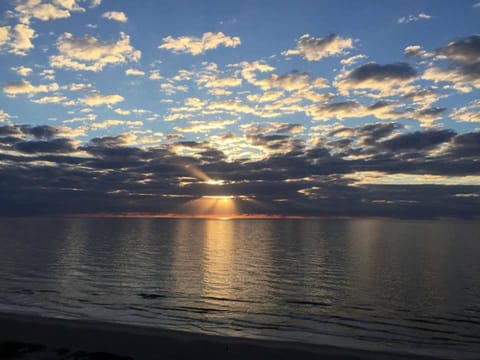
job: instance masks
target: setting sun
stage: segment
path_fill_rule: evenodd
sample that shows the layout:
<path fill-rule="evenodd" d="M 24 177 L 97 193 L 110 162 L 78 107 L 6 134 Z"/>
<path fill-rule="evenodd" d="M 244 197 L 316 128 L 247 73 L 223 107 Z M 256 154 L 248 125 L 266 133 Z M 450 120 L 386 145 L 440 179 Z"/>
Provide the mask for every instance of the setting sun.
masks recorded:
<path fill-rule="evenodd" d="M 188 202 L 184 205 L 184 210 L 195 215 L 199 215 L 217 218 L 221 218 L 225 219 L 238 213 L 237 204 L 236 205 L 237 197 L 230 195 L 207 195 Z"/>

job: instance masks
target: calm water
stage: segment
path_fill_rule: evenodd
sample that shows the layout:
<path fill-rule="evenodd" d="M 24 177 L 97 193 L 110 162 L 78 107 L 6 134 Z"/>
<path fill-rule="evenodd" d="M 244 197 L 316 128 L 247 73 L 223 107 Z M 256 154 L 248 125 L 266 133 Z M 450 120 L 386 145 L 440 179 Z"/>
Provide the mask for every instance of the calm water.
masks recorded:
<path fill-rule="evenodd" d="M 480 352 L 480 223 L 451 221 L 350 220 L 176 220 L 154 219 L 2 219 L 0 223 L 0 310 L 36 312 L 46 316 L 98 319 L 215 334 L 292 340 L 305 342 L 443 355 L 454 358 L 476 358 Z"/>

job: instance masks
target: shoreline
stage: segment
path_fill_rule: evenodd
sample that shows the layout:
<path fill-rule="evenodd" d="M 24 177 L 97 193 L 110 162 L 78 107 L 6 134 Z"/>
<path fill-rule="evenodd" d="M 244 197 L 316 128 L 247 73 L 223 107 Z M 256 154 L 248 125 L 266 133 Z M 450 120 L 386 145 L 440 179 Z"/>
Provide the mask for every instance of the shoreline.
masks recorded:
<path fill-rule="evenodd" d="M 230 337 L 192 333 L 151 327 L 87 320 L 74 320 L 45 317 L 27 314 L 0 312 L 0 358 L 23 359 L 22 351 L 32 359 L 31 354 L 27 354 L 28 346 L 33 346 L 32 351 L 42 351 L 51 359 L 69 359 L 73 358 L 90 359 L 202 359 L 313 359 L 356 359 L 360 360 L 375 359 L 405 360 L 410 359 L 426 360 L 437 358 L 420 355 L 370 351 L 330 346 L 256 339 Z M 10 357 L 2 357 L 2 350 L 5 354 L 5 346 L 17 347 L 18 352 Z"/>

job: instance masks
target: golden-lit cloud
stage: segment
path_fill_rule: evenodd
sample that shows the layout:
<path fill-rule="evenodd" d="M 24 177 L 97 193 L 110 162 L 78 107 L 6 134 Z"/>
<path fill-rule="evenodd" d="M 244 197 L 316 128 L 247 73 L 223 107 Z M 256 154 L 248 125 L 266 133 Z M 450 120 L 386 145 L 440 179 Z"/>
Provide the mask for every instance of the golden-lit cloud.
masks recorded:
<path fill-rule="evenodd" d="M 336 34 L 331 34 L 323 38 L 315 38 L 308 34 L 303 34 L 297 42 L 297 48 L 285 51 L 281 54 L 285 56 L 298 55 L 309 61 L 318 61 L 326 57 L 346 54 L 349 49 L 353 48 L 353 39 L 349 38 L 343 38 Z"/>
<path fill-rule="evenodd" d="M 4 111 L 5 110 L 0 109 L 0 122 L 4 122 L 10 118 L 11 118 L 11 115 L 10 115 Z"/>
<path fill-rule="evenodd" d="M 69 85 L 69 90 L 72 91 L 79 91 L 91 89 L 93 88 L 93 85 L 88 83 L 73 83 Z"/>
<path fill-rule="evenodd" d="M 23 66 L 17 66 L 19 67 L 14 67 L 10 68 L 11 70 L 16 72 L 19 75 L 23 77 L 25 77 L 31 74 L 33 70 L 32 68 Z"/>
<path fill-rule="evenodd" d="M 117 94 L 111 95 L 107 95 L 95 94 L 81 99 L 80 102 L 81 102 L 89 106 L 111 105 L 124 101 L 124 97 L 121 96 Z"/>
<path fill-rule="evenodd" d="M 162 79 L 162 75 L 161 77 L 160 72 L 159 70 L 154 70 L 150 71 L 149 79 L 152 80 L 158 80 Z"/>
<path fill-rule="evenodd" d="M 124 33 L 120 33 L 120 39 L 116 42 L 108 42 L 100 41 L 96 38 L 92 36 L 87 36 L 83 38 L 75 38 L 71 33 L 65 33 L 57 39 L 57 47 L 59 54 L 50 57 L 50 65 L 53 67 L 75 70 L 91 71 L 96 72 L 103 70 L 104 66 L 122 64 L 130 61 L 137 62 L 141 56 L 141 52 L 133 47 L 130 43 L 130 37 Z"/>
<path fill-rule="evenodd" d="M 258 72 L 262 73 L 271 72 L 276 68 L 262 61 L 247 62 L 245 61 L 235 65 L 241 68 L 241 74 L 246 81 L 253 84 L 256 84 L 256 73 Z"/>
<path fill-rule="evenodd" d="M 144 76 L 145 74 L 145 72 L 137 69 L 127 69 L 125 72 L 126 75 L 129 76 Z"/>
<path fill-rule="evenodd" d="M 367 56 L 363 54 L 359 54 L 341 60 L 340 62 L 341 64 L 346 66 L 350 66 L 358 62 L 359 60 L 367 58 Z"/>
<path fill-rule="evenodd" d="M 264 103 L 265 102 L 271 102 L 277 100 L 281 97 L 283 96 L 283 91 L 268 91 L 261 94 L 251 94 L 247 96 L 247 99 L 252 102 Z"/>
<path fill-rule="evenodd" d="M 11 53 L 21 56 L 25 56 L 30 50 L 34 48 L 32 41 L 36 35 L 35 30 L 30 27 L 28 23 L 24 24 L 20 23 L 12 27 L 8 26 L 0 27 L 0 46 L 5 48 Z"/>
<path fill-rule="evenodd" d="M 0 28 L 0 46 L 1 46 L 7 43 L 9 39 L 10 35 L 9 30 L 10 32 L 10 27 L 8 26 L 3 26 L 1 27 Z"/>
<path fill-rule="evenodd" d="M 444 68 L 435 66 L 430 68 L 426 69 L 422 76 L 422 79 L 432 81 L 436 83 L 443 82 L 452 83 L 456 85 L 460 85 L 464 87 L 468 87 L 473 86 L 480 89 L 480 77 L 473 73 L 464 72 L 461 68 Z"/>
<path fill-rule="evenodd" d="M 227 36 L 222 32 L 215 33 L 207 32 L 200 38 L 192 36 L 183 36 L 176 38 L 169 36 L 163 38 L 163 44 L 159 46 L 159 48 L 171 51 L 175 53 L 189 53 L 193 55 L 199 55 L 205 53 L 206 51 L 215 49 L 221 46 L 236 48 L 235 47 L 241 44 L 240 38 Z"/>
<path fill-rule="evenodd" d="M 126 110 L 118 108 L 113 110 L 115 111 L 114 112 L 120 115 L 130 115 L 131 111 L 130 110 Z"/>
<path fill-rule="evenodd" d="M 476 175 L 458 176 L 448 176 L 428 174 L 413 174 L 403 173 L 391 174 L 379 171 L 360 171 L 344 175 L 345 179 L 353 180 L 355 186 L 368 185 L 368 184 L 385 185 L 418 185 L 422 184 L 455 185 L 480 185 L 480 176 Z"/>
<path fill-rule="evenodd" d="M 450 117 L 458 121 L 465 122 L 480 122 L 480 100 L 476 100 L 466 106 L 461 107 L 457 108 L 451 113 Z"/>
<path fill-rule="evenodd" d="M 114 11 L 110 11 L 102 14 L 102 18 L 120 22 L 127 22 L 128 20 L 128 18 L 124 12 Z"/>
<path fill-rule="evenodd" d="M 237 87 L 242 85 L 242 79 L 238 78 L 231 77 L 227 77 L 225 78 L 217 78 L 209 79 L 205 82 L 202 84 L 207 88 L 218 88 L 233 87 Z"/>
<path fill-rule="evenodd" d="M 18 82 L 6 84 L 3 88 L 5 94 L 14 96 L 18 94 L 34 95 L 38 93 L 56 91 L 60 88 L 57 83 L 53 83 L 45 85 L 33 85 L 27 81 L 22 81 Z"/>
<path fill-rule="evenodd" d="M 54 0 L 48 3 L 41 0 L 21 0 L 17 2 L 15 9 L 22 22 L 27 23 L 31 17 L 42 21 L 69 18 L 74 11 L 81 12 L 85 11 L 85 9 L 78 5 L 76 0 Z"/>
<path fill-rule="evenodd" d="M 106 120 L 89 124 L 89 128 L 94 129 L 92 130 L 106 129 L 111 127 L 118 126 L 122 125 L 130 127 L 139 127 L 143 125 L 143 122 L 141 121 L 117 120 L 119 119 L 109 119 L 107 120 Z"/>
<path fill-rule="evenodd" d="M 39 104 L 43 104 L 54 103 L 66 105 L 73 105 L 76 103 L 74 102 L 70 102 L 67 97 L 55 95 L 56 96 L 47 96 L 37 99 L 33 99 L 32 102 Z"/>

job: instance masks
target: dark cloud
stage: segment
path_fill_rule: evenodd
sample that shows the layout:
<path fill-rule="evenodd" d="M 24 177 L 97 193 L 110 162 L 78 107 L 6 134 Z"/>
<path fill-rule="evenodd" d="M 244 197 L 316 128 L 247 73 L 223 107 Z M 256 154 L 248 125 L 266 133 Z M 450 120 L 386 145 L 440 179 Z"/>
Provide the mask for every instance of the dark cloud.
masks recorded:
<path fill-rule="evenodd" d="M 3 125 L 5 126 L 0 126 L 0 136 L 13 135 L 18 135 L 22 134 L 21 128 L 17 126 L 11 125 Z"/>
<path fill-rule="evenodd" d="M 41 125 L 43 126 L 37 126 L 33 127 L 27 126 L 23 126 L 22 129 L 23 133 L 27 135 L 31 135 L 38 139 L 51 139 L 59 135 L 60 133 L 59 129 L 55 127 L 46 125 Z"/>
<path fill-rule="evenodd" d="M 15 143 L 14 148 L 18 151 L 25 153 L 70 153 L 75 151 L 76 149 L 73 141 L 69 139 L 60 138 L 48 141 L 23 141 Z"/>
<path fill-rule="evenodd" d="M 371 80 L 380 82 L 393 79 L 402 80 L 415 79 L 416 73 L 415 69 L 405 62 L 391 64 L 382 65 L 375 63 L 369 63 L 361 66 L 352 71 L 348 76 L 348 80 L 354 83 L 360 83 Z"/>
<path fill-rule="evenodd" d="M 451 60 L 459 63 L 468 64 L 474 64 L 480 62 L 480 35 L 473 35 L 468 37 L 458 39 L 437 50 L 438 54 L 446 57 Z"/>
<path fill-rule="evenodd" d="M 423 76 L 427 80 L 451 82 L 464 86 L 480 88 L 480 35 L 473 35 L 466 37 L 457 39 L 438 49 L 435 53 L 436 55 L 437 65 L 426 70 Z M 445 59 L 450 60 L 449 66 L 441 66 L 440 61 Z"/>
<path fill-rule="evenodd" d="M 441 144 L 449 141 L 455 134 L 455 132 L 448 130 L 428 130 L 423 132 L 417 132 L 399 135 L 387 140 L 377 143 L 377 147 L 393 152 L 417 150 L 424 150 L 431 149 Z"/>
<path fill-rule="evenodd" d="M 261 160 L 241 159 L 228 162 L 224 153 L 207 142 L 185 142 L 144 149 L 131 145 L 132 136 L 128 134 L 93 139 L 78 148 L 71 139 L 55 137 L 45 140 L 37 140 L 30 127 L 1 127 L 0 144 L 10 151 L 0 153 L 0 215 L 25 215 L 63 213 L 122 212 L 134 211 L 149 212 L 166 212 L 185 211 L 185 202 L 206 195 L 231 195 L 252 197 L 255 201 L 237 201 L 240 211 L 254 213 L 279 213 L 330 216 L 334 215 L 443 216 L 469 216 L 480 215 L 479 197 L 468 195 L 480 193 L 480 186 L 404 185 L 392 185 L 356 184 L 354 175 L 365 171 L 398 174 L 450 176 L 480 175 L 480 132 L 458 134 L 450 130 L 433 129 L 425 131 L 409 132 L 396 123 L 375 123 L 350 128 L 344 127 L 327 134 L 327 139 L 311 148 L 293 134 L 251 134 L 247 140 L 270 151 L 270 155 Z M 45 138 L 59 133 L 53 129 L 38 127 L 37 137 Z M 181 156 L 176 153 L 176 146 L 187 147 L 195 152 L 196 156 Z M 205 182 L 206 177 L 224 181 L 224 185 L 212 185 Z"/>

